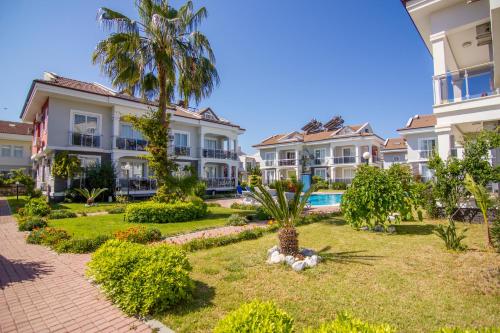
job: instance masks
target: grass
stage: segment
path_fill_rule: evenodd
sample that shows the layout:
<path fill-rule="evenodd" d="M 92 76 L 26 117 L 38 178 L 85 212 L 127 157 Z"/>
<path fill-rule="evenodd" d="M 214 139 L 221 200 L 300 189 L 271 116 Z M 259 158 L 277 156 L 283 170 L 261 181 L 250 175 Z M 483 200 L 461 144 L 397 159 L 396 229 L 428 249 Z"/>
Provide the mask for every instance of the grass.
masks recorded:
<path fill-rule="evenodd" d="M 321 322 L 333 319 L 337 311 L 345 310 L 369 322 L 385 322 L 394 326 L 401 332 L 430 332 L 443 326 L 478 327 L 500 325 L 500 266 L 500 254 L 483 251 L 483 225 L 470 225 L 465 242 L 470 248 L 466 253 L 446 252 L 443 242 L 432 233 L 437 221 L 427 221 L 423 223 L 405 223 L 397 227 L 398 234 L 390 235 L 352 230 L 339 218 L 299 228 L 301 246 L 310 247 L 321 251 L 325 261 L 315 268 L 297 274 L 285 266 L 271 266 L 265 263 L 267 249 L 277 243 L 277 234 L 269 234 L 259 239 L 188 254 L 193 268 L 192 276 L 196 282 L 197 288 L 194 300 L 159 317 L 165 324 L 177 332 L 210 332 L 218 320 L 244 302 L 254 299 L 273 300 L 295 318 L 298 333 L 306 326 L 316 326 Z M 460 229 L 464 224 L 457 224 Z"/>
<path fill-rule="evenodd" d="M 49 220 L 49 226 L 60 228 L 66 230 L 76 238 L 89 238 L 105 234 L 110 235 L 119 230 L 124 230 L 132 226 L 143 226 L 147 228 L 156 228 L 160 230 L 164 236 L 166 236 L 225 225 L 229 216 L 234 213 L 248 213 L 248 211 L 243 211 L 219 207 L 209 207 L 209 215 L 202 219 L 193 221 L 174 223 L 166 223 L 162 224 L 152 223 L 143 224 L 139 223 L 130 223 L 124 222 L 124 214 L 115 214 L 88 216 L 82 217 L 54 220 Z"/>
<path fill-rule="evenodd" d="M 105 211 L 111 208 L 117 207 L 123 205 L 115 202 L 111 203 L 104 202 L 100 202 L 95 206 L 89 207 L 85 207 L 85 203 L 52 203 L 50 207 L 54 210 L 61 210 L 59 209 L 70 210 L 76 212 L 76 213 L 81 212 L 89 213 Z M 9 196 L 7 199 L 12 211 L 16 212 L 18 208 L 23 207 L 27 201 L 27 196 L 19 196 L 19 200 L 16 199 L 16 196 Z"/>

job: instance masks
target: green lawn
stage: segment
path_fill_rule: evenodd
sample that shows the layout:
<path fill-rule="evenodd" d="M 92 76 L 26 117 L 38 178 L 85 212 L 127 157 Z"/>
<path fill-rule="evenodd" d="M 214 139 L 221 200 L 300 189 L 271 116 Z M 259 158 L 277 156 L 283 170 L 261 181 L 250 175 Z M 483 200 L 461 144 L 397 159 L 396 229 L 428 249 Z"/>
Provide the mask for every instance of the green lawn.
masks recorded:
<path fill-rule="evenodd" d="M 85 207 L 85 203 L 55 203 L 51 204 L 52 209 L 56 210 L 63 209 L 70 210 L 76 212 L 83 212 L 88 213 L 104 211 L 114 207 L 120 206 L 121 204 L 115 202 L 113 203 L 99 203 L 95 206 L 89 207 Z M 20 196 L 18 201 L 15 196 L 9 196 L 7 199 L 11 208 L 13 212 L 16 212 L 18 208 L 23 207 L 27 200 L 27 196 Z"/>
<path fill-rule="evenodd" d="M 49 220 L 49 225 L 66 230 L 76 238 L 84 238 L 93 237 L 104 234 L 110 235 L 117 230 L 124 230 L 132 226 L 144 226 L 148 228 L 158 228 L 164 236 L 182 233 L 219 226 L 225 225 L 229 216 L 234 213 L 250 213 L 247 211 L 243 211 L 219 207 L 209 207 L 209 215 L 203 219 L 192 221 L 175 223 L 153 224 L 128 223 L 123 221 L 124 214 L 112 214 L 89 216 L 73 218 L 53 220 Z"/>
<path fill-rule="evenodd" d="M 402 332 L 429 332 L 443 326 L 479 327 L 484 326 L 500 326 L 499 254 L 483 251 L 484 230 L 482 225 L 470 225 L 466 242 L 472 248 L 464 253 L 454 253 L 446 251 L 441 240 L 431 232 L 436 222 L 416 223 L 405 223 L 398 227 L 398 234 L 392 235 L 355 231 L 337 219 L 299 227 L 301 245 L 319 250 L 326 259 L 315 268 L 297 274 L 284 266 L 271 266 L 265 263 L 267 249 L 277 243 L 277 234 L 269 234 L 260 239 L 188 254 L 197 286 L 194 302 L 181 306 L 159 318 L 176 332 L 206 332 L 211 330 L 219 319 L 242 303 L 253 299 L 272 300 L 295 318 L 298 333 L 304 326 L 314 326 L 323 321 L 333 319 L 337 311 L 346 310 L 368 322 L 388 322 Z"/>

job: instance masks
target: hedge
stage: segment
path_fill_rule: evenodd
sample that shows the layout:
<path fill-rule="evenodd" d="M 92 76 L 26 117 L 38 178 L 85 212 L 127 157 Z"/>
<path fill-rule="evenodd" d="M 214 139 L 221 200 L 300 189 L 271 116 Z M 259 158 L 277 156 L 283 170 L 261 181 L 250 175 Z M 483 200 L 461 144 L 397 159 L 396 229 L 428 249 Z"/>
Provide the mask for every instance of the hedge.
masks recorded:
<path fill-rule="evenodd" d="M 34 216 L 46 216 L 50 213 L 51 209 L 49 205 L 44 198 L 32 198 L 25 204 L 24 209 L 24 213 L 25 215 Z"/>
<path fill-rule="evenodd" d="M 321 326 L 315 329 L 310 328 L 305 330 L 304 333 L 350 333 L 354 332 L 371 333 L 392 333 L 396 332 L 394 328 L 386 324 L 370 324 L 353 317 L 346 313 L 340 312 L 342 313 L 338 313 L 336 319 L 333 321 L 322 324 Z"/>
<path fill-rule="evenodd" d="M 31 231 L 35 229 L 45 228 L 47 226 L 47 222 L 42 218 L 37 216 L 28 216 L 30 217 L 25 217 L 19 218 L 18 223 L 18 230 L 21 231 Z"/>
<path fill-rule="evenodd" d="M 49 219 L 56 219 L 73 218 L 77 217 L 77 214 L 74 212 L 70 210 L 60 209 L 62 210 L 55 210 L 51 211 L 49 215 Z"/>
<path fill-rule="evenodd" d="M 182 250 L 166 244 L 151 246 L 116 240 L 110 240 L 103 245 L 93 254 L 88 266 L 87 275 L 100 285 L 106 294 L 127 314 L 144 316 L 163 312 L 182 301 L 190 299 L 194 288 L 194 283 L 189 276 L 191 267 L 185 254 Z"/>
<path fill-rule="evenodd" d="M 170 204 L 166 203 L 146 202 L 128 205 L 126 209 L 125 217 L 128 222 L 133 223 L 167 223 L 182 222 L 194 220 L 201 218 L 207 215 L 208 211 L 206 203 L 195 201 L 193 202 L 181 202 Z"/>

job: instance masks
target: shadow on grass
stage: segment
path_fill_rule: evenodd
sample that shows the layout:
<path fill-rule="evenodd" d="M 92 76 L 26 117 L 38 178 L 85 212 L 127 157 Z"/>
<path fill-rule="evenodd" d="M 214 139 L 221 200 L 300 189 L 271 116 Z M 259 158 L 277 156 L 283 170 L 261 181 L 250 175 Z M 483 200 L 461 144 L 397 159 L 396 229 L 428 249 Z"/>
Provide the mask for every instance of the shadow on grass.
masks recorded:
<path fill-rule="evenodd" d="M 321 256 L 322 260 L 326 261 L 330 261 L 343 264 L 349 264 L 353 263 L 358 264 L 367 265 L 371 266 L 373 264 L 371 262 L 379 259 L 384 257 L 382 256 L 364 255 L 360 254 L 366 252 L 365 250 L 355 251 L 333 252 L 328 252 L 331 248 L 331 246 L 328 246 L 318 251 L 318 255 Z"/>
<path fill-rule="evenodd" d="M 396 225 L 396 233 L 399 235 L 428 235 L 432 234 L 436 227 L 434 225 L 428 224 L 399 224 L 401 225 Z"/>
<path fill-rule="evenodd" d="M 177 315 L 183 315 L 194 312 L 200 309 L 211 306 L 213 305 L 212 301 L 215 295 L 215 288 L 204 283 L 200 281 L 195 281 L 195 289 L 193 293 L 193 299 L 177 306 L 173 310 L 165 312 Z"/>
<path fill-rule="evenodd" d="M 333 217 L 326 220 L 320 221 L 320 223 L 322 223 L 332 225 L 342 226 L 347 224 L 345 220 L 341 217 Z"/>

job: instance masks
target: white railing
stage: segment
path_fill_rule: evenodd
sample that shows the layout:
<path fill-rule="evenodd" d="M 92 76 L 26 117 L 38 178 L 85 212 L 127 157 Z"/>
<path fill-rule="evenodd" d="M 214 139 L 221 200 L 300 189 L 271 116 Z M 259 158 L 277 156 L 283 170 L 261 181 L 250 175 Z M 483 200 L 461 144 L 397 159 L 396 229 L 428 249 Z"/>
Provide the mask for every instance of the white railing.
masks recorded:
<path fill-rule="evenodd" d="M 235 178 L 223 177 L 219 177 L 217 178 L 206 178 L 202 180 L 207 184 L 207 189 L 224 188 L 235 188 L 236 186 L 236 180 Z"/>
<path fill-rule="evenodd" d="M 347 164 L 356 163 L 356 156 L 336 156 L 334 157 L 333 158 L 333 163 L 336 164 Z"/>
<path fill-rule="evenodd" d="M 263 166 L 266 167 L 271 167 L 276 166 L 277 162 L 276 160 L 263 160 L 262 163 L 263 161 Z"/>
<path fill-rule="evenodd" d="M 493 84 L 494 70 L 493 62 L 483 64 L 448 72 L 441 75 L 433 76 L 435 104 L 437 105 L 456 102 L 500 94 L 499 89 L 495 89 Z"/>
<path fill-rule="evenodd" d="M 428 159 L 432 156 L 433 152 L 433 150 L 418 150 L 419 157 L 422 159 Z"/>
<path fill-rule="evenodd" d="M 278 161 L 278 165 L 281 166 L 294 166 L 298 165 L 298 161 L 295 159 L 279 159 Z"/>

